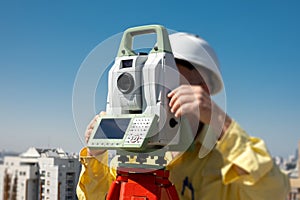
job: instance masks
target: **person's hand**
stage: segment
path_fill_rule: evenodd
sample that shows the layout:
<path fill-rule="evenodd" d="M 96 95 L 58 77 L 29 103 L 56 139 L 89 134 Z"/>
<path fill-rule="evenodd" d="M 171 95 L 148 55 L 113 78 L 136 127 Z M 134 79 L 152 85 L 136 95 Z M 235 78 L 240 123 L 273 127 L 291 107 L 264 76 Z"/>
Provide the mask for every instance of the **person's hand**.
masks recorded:
<path fill-rule="evenodd" d="M 106 113 L 102 111 L 98 116 L 97 114 L 89 124 L 87 127 L 86 131 L 85 132 L 85 141 L 87 144 L 89 140 L 92 132 L 96 124 L 99 117 L 106 114 Z M 96 156 L 101 154 L 107 150 L 92 150 L 88 148 L 88 155 L 91 156 Z"/>
<path fill-rule="evenodd" d="M 217 130 L 221 130 L 221 136 L 226 131 L 231 122 L 230 117 L 226 115 L 226 113 L 211 99 L 209 94 L 199 85 L 182 85 L 169 93 L 168 96 L 170 99 L 169 105 L 172 113 L 174 113 L 176 117 L 181 117 L 179 116 L 187 115 L 195 117 L 200 121 L 205 124 L 209 124 L 213 126 Z M 213 121 L 211 121 L 213 112 L 216 116 Z"/>
<path fill-rule="evenodd" d="M 175 117 L 179 117 L 188 114 L 198 118 L 201 121 L 206 124 L 209 124 L 211 116 L 211 100 L 209 95 L 203 90 L 201 86 L 187 85 L 182 85 L 180 86 L 169 93 L 168 96 L 170 99 L 169 105 L 171 110 L 171 112 L 175 114 Z M 201 114 L 200 116 L 200 112 L 201 110 Z"/>

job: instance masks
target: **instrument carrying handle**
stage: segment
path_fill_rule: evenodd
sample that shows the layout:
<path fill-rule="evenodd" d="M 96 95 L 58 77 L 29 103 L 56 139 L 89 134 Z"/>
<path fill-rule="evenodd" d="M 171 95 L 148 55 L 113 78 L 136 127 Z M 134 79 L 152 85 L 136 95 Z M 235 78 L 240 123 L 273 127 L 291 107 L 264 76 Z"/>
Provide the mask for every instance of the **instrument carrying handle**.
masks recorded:
<path fill-rule="evenodd" d="M 142 26 L 130 28 L 125 31 L 122 38 L 118 53 L 118 57 L 125 56 L 132 56 L 136 55 L 134 51 L 132 50 L 133 38 L 134 37 L 138 35 L 150 34 L 155 33 L 157 36 L 157 41 L 156 46 L 149 52 L 151 53 L 166 52 L 172 53 L 172 51 L 171 47 L 167 30 L 162 26 L 160 25 L 145 25 L 147 26 Z"/>

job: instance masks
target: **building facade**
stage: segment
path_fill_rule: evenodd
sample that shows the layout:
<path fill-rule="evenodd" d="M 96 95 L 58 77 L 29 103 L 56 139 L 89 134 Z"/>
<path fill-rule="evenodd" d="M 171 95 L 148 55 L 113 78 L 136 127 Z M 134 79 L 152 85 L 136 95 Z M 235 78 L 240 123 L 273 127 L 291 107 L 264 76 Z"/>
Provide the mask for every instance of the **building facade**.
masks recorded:
<path fill-rule="evenodd" d="M 298 159 L 296 169 L 291 172 L 290 177 L 291 191 L 289 197 L 290 200 L 300 200 L 300 169 L 299 171 L 300 165 L 300 140 L 298 143 Z"/>
<path fill-rule="evenodd" d="M 76 184 L 78 181 L 80 170 L 80 164 L 77 156 L 67 154 L 61 149 L 44 149 L 30 148 L 26 151 L 18 156 L 8 156 L 4 157 L 2 166 L 0 164 L 0 197 L 4 200 L 12 200 L 16 199 L 21 200 L 56 200 L 54 199 L 61 200 L 77 199 L 76 194 Z"/>

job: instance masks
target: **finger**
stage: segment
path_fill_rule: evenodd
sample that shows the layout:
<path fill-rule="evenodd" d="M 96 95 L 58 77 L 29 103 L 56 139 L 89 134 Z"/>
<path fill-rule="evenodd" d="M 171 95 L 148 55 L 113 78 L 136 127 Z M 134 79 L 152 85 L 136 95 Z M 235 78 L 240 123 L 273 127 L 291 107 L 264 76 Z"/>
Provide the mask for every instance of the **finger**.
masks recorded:
<path fill-rule="evenodd" d="M 179 109 L 181 105 L 188 104 L 194 102 L 195 98 L 193 96 L 189 95 L 183 95 L 179 97 L 174 103 L 171 108 L 171 112 L 173 113 L 177 113 L 175 112 Z"/>
<path fill-rule="evenodd" d="M 179 92 L 177 91 L 181 91 L 187 86 L 185 85 L 180 85 L 180 86 L 174 89 L 170 92 L 167 94 L 167 97 L 171 98 L 172 97 L 177 93 Z"/>
<path fill-rule="evenodd" d="M 174 117 L 180 117 L 184 115 L 185 113 L 189 113 L 188 112 L 185 108 L 186 106 L 185 105 L 187 104 L 181 104 L 179 108 L 176 110 L 174 115 L 176 116 Z"/>
<path fill-rule="evenodd" d="M 186 115 L 194 116 L 193 117 L 195 121 L 196 118 L 198 122 L 200 119 L 200 110 L 198 104 L 197 104 L 194 102 L 185 102 L 185 104 L 184 102 L 176 112 L 175 115 L 176 117 L 180 117 Z"/>
<path fill-rule="evenodd" d="M 105 111 L 101 111 L 99 115 L 102 116 L 106 115 L 106 112 Z"/>
<path fill-rule="evenodd" d="M 178 101 L 176 100 L 182 96 L 193 95 L 194 95 L 194 92 L 190 86 L 186 86 L 184 85 L 182 86 L 181 86 L 177 89 L 173 91 L 171 99 L 170 98 L 169 106 L 172 107 L 175 101 Z"/>
<path fill-rule="evenodd" d="M 170 98 L 174 95 L 174 90 L 173 90 L 167 94 L 167 97 Z"/>
<path fill-rule="evenodd" d="M 94 121 L 88 128 L 88 130 L 93 130 L 97 123 L 97 121 Z"/>
<path fill-rule="evenodd" d="M 168 96 L 170 99 L 169 106 L 172 107 L 172 106 L 178 97 L 179 95 L 180 90 L 176 89 L 172 91 L 168 94 Z"/>
<path fill-rule="evenodd" d="M 86 145 L 88 143 L 89 139 L 89 137 L 85 137 L 85 139 Z"/>
<path fill-rule="evenodd" d="M 90 129 L 86 131 L 85 136 L 85 140 L 87 144 L 88 142 L 92 132 L 92 129 Z"/>
<path fill-rule="evenodd" d="M 93 123 L 94 124 L 97 120 L 99 115 L 96 115 L 90 122 L 88 126 L 89 127 L 91 127 Z"/>
<path fill-rule="evenodd" d="M 177 100 L 178 99 L 178 95 L 175 94 L 177 93 L 174 93 L 170 100 L 169 104 L 170 105 L 168 106 L 172 108 L 174 104 Z"/>
<path fill-rule="evenodd" d="M 167 97 L 171 98 L 178 90 L 181 90 L 179 89 L 183 86 L 182 85 L 174 89 L 167 94 Z"/>
<path fill-rule="evenodd" d="M 90 127 L 91 127 L 93 123 L 95 123 L 97 120 L 99 116 L 100 115 L 95 115 L 95 116 L 90 122 L 87 127 L 88 130 L 89 128 Z"/>
<path fill-rule="evenodd" d="M 181 113 L 182 109 L 180 108 L 178 109 L 177 109 L 174 115 L 177 119 L 178 118 L 182 116 L 182 111 Z"/>
<path fill-rule="evenodd" d="M 179 91 L 175 93 L 174 94 L 169 103 L 170 109 L 171 107 L 171 112 L 176 112 L 176 111 L 180 105 L 180 97 L 181 99 L 183 95 L 181 91 Z"/>

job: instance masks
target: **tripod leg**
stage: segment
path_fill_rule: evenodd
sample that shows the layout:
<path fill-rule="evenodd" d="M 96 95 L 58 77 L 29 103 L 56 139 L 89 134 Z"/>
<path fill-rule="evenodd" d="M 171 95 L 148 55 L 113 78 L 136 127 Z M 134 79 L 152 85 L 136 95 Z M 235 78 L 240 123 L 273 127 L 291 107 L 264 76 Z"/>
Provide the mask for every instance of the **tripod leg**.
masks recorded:
<path fill-rule="evenodd" d="M 151 172 L 140 173 L 142 169 L 128 168 L 124 171 L 128 172 L 123 172 L 119 169 L 118 172 L 117 180 L 113 182 L 111 186 L 107 195 L 106 200 L 166 200 L 179 200 L 177 192 L 174 185 L 168 180 L 169 172 L 165 170 L 158 170 Z"/>
<path fill-rule="evenodd" d="M 163 200 L 167 199 L 165 200 L 179 200 L 179 198 L 176 190 L 174 185 L 171 185 L 171 186 L 164 188 L 162 188 L 161 195 L 161 199 Z"/>
<path fill-rule="evenodd" d="M 110 187 L 110 188 L 107 194 L 106 199 L 107 200 L 119 200 L 120 196 L 121 183 L 118 181 L 114 181 Z"/>

